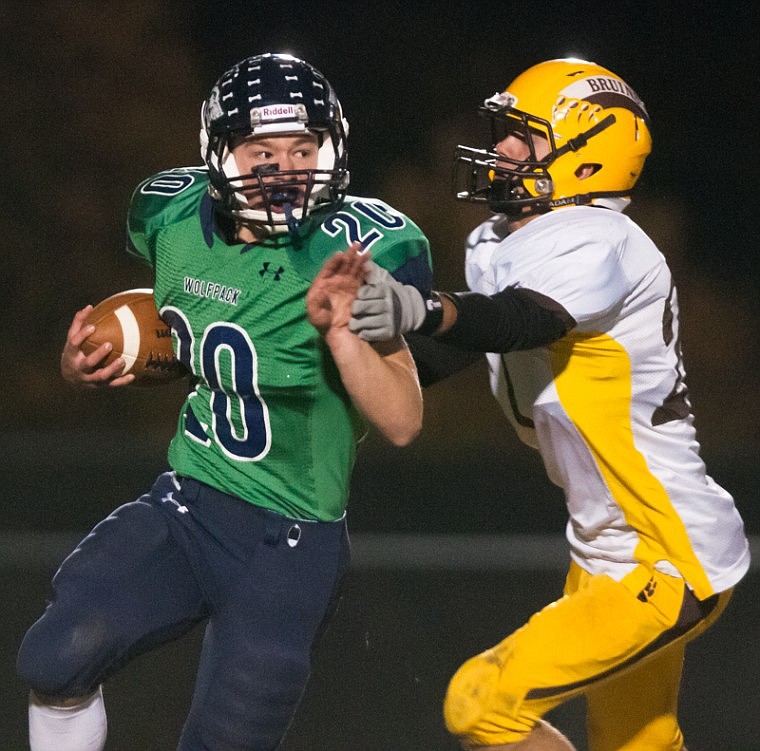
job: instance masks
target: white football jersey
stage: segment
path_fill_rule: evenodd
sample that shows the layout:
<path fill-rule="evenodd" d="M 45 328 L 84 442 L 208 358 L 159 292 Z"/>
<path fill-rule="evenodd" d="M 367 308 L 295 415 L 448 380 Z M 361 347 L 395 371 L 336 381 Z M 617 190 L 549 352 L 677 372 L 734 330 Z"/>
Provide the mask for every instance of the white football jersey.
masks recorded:
<path fill-rule="evenodd" d="M 708 477 L 700 455 L 684 379 L 679 339 L 677 296 L 667 264 L 656 246 L 631 219 L 613 210 L 572 206 L 534 218 L 512 235 L 504 236 L 496 216 L 472 231 L 467 242 L 466 277 L 470 289 L 490 295 L 511 286 L 534 290 L 560 303 L 578 323 L 568 335 L 544 348 L 488 355 L 492 391 L 522 440 L 540 450 L 550 480 L 563 488 L 569 513 L 567 532 L 573 559 L 591 574 L 603 573 L 619 580 L 640 562 L 664 572 L 682 575 L 700 599 L 733 586 L 749 568 L 749 548 L 742 521 L 730 494 Z"/>

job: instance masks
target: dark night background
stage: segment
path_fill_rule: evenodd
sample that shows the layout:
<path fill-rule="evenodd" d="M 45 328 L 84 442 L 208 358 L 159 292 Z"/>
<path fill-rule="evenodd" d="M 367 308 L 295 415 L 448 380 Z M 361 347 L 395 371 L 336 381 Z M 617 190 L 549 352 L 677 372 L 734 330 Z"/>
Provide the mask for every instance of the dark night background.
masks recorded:
<path fill-rule="evenodd" d="M 449 178 L 455 144 L 483 145 L 486 132 L 474 112 L 483 98 L 505 87 L 521 70 L 544 59 L 574 55 L 596 61 L 621 75 L 647 103 L 655 145 L 629 211 L 667 255 L 679 286 L 686 367 L 702 450 L 711 474 L 734 494 L 752 536 L 760 534 L 758 358 L 758 225 L 754 203 L 758 177 L 758 38 L 752 5 L 731 1 L 713 5 L 678 2 L 309 2 L 50 0 L 6 0 L 0 7 L 0 137 L 3 256 L 0 466 L 5 483 L 0 549 L 0 586 L 8 613 L 0 671 L 9 693 L 0 712 L 0 749 L 23 749 L 24 691 L 14 682 L 12 666 L 18 639 L 42 606 L 60 551 L 51 541 L 74 538 L 117 505 L 140 493 L 162 468 L 183 386 L 92 394 L 72 392 L 58 377 L 58 356 L 74 310 L 119 290 L 151 284 L 146 272 L 123 255 L 125 213 L 135 183 L 162 168 L 199 164 L 199 106 L 219 75 L 242 57 L 268 51 L 290 52 L 311 62 L 333 82 L 348 118 L 352 194 L 378 196 L 410 215 L 430 237 L 439 288 L 462 288 L 463 237 L 484 215 L 451 197 Z M 535 571 L 378 570 L 362 565 L 360 560 L 288 748 L 316 751 L 453 748 L 441 728 L 439 705 L 447 677 L 464 657 L 500 638 L 559 592 L 562 571 L 536 563 Z M 487 390 L 484 367 L 475 366 L 426 392 L 426 430 L 412 447 L 396 451 L 371 435 L 361 448 L 349 516 L 357 540 L 380 533 L 561 535 L 565 521 L 561 497 L 545 478 L 536 458 L 516 441 Z M 697 656 L 685 682 L 689 749 L 757 749 L 757 712 L 743 707 L 756 692 L 749 666 L 760 667 L 753 644 L 757 575 L 751 573 L 725 620 L 693 647 Z M 192 669 L 182 645 L 116 680 L 110 749 L 169 749 L 183 714 Z M 716 709 L 712 685 L 725 677 L 719 692 L 731 698 Z M 144 718 L 161 696 L 161 722 Z M 558 719 L 578 728 L 572 709 Z"/>

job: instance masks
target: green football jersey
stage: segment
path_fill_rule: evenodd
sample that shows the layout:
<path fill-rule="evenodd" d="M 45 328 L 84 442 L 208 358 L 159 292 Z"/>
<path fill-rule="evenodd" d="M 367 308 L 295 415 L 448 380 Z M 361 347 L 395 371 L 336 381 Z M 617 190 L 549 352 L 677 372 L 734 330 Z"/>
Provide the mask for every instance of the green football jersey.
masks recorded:
<path fill-rule="evenodd" d="M 358 239 L 378 263 L 404 282 L 428 292 L 432 278 L 429 244 L 420 229 L 410 219 L 377 199 L 349 197 L 338 211 L 311 219 L 311 228 L 294 244 L 288 234 L 276 235 L 273 240 L 258 244 L 227 243 L 219 230 L 205 168 L 183 168 L 162 172 L 141 183 L 134 192 L 128 216 L 128 250 L 146 260 L 154 269 L 154 295 L 157 306 L 172 329 L 176 354 L 192 374 L 191 388 L 182 409 L 168 455 L 170 466 L 180 475 L 191 476 L 218 489 L 296 519 L 336 520 L 344 514 L 357 443 L 367 430 L 343 386 L 328 348 L 306 317 L 305 295 L 325 260 Z"/>

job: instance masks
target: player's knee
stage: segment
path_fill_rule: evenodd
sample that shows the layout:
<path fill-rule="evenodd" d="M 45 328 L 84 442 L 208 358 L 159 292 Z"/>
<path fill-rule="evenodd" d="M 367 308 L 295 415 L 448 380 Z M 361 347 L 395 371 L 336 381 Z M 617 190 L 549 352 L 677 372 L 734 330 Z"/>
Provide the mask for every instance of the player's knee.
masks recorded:
<path fill-rule="evenodd" d="M 18 675 L 26 685 L 40 695 L 63 697 L 86 695 L 93 690 L 89 673 L 91 666 L 97 664 L 107 637 L 106 625 L 93 618 L 83 624 L 79 624 L 75 629 L 59 630 L 46 622 L 44 617 L 31 627 L 24 638 L 18 652 L 16 666 Z"/>
<path fill-rule="evenodd" d="M 455 735 L 465 735 L 471 732 L 488 712 L 493 691 L 498 681 L 501 670 L 500 665 L 492 659 L 488 651 L 470 659 L 459 668 L 450 681 L 444 702 L 444 717 L 448 730 Z"/>
<path fill-rule="evenodd" d="M 530 734 L 539 718 L 533 713 L 526 711 L 524 686 L 511 685 L 509 672 L 504 670 L 496 648 L 484 652 L 465 662 L 454 675 L 450 681 L 444 702 L 444 720 L 449 731 L 464 741 L 471 741 L 476 747 L 520 742 Z"/>

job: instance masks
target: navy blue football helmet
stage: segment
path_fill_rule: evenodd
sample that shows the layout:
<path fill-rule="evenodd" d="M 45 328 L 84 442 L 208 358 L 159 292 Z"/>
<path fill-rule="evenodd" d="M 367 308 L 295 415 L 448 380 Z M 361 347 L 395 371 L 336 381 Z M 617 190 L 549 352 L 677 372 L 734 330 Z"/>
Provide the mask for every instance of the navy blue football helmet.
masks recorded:
<path fill-rule="evenodd" d="M 337 209 L 343 202 L 349 181 L 346 141 L 348 126 L 334 90 L 325 77 L 311 65 L 290 55 L 269 53 L 244 59 L 222 75 L 202 107 L 201 152 L 209 171 L 211 193 L 225 212 L 235 217 L 269 227 L 274 231 L 294 230 L 314 210 L 320 208 Z M 299 134 L 307 131 L 317 135 L 319 142 L 317 169 L 305 171 L 280 170 L 278 165 L 266 165 L 257 171 L 241 175 L 231 151 L 234 143 L 247 136 Z M 263 209 L 251 209 L 244 195 L 254 189 L 263 199 Z"/>

